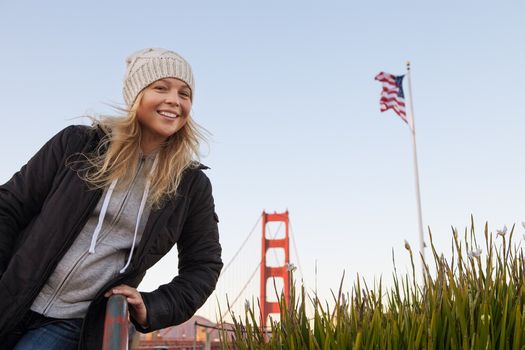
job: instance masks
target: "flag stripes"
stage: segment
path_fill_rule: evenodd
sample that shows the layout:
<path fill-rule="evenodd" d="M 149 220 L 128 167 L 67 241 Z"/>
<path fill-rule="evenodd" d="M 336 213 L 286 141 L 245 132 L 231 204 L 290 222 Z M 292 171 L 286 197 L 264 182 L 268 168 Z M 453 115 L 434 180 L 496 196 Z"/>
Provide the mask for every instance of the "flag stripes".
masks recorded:
<path fill-rule="evenodd" d="M 395 76 L 388 73 L 380 72 L 374 79 L 380 81 L 383 85 L 380 98 L 380 108 L 381 112 L 391 109 L 408 124 L 405 107 L 404 94 L 402 86 L 404 75 L 399 76 Z"/>

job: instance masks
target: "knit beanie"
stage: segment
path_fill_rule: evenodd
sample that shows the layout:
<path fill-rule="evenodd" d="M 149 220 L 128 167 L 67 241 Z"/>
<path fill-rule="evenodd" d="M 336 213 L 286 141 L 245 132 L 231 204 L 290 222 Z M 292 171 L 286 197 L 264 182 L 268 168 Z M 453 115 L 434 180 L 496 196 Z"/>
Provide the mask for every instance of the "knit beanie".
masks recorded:
<path fill-rule="evenodd" d="M 129 56 L 126 61 L 127 65 L 126 74 L 124 80 L 123 93 L 125 102 L 128 108 L 131 108 L 138 94 L 146 87 L 155 81 L 165 78 L 176 78 L 186 83 L 191 89 L 193 98 L 195 91 L 194 80 L 190 64 L 184 58 L 175 52 L 160 48 L 148 48 L 136 52 Z"/>

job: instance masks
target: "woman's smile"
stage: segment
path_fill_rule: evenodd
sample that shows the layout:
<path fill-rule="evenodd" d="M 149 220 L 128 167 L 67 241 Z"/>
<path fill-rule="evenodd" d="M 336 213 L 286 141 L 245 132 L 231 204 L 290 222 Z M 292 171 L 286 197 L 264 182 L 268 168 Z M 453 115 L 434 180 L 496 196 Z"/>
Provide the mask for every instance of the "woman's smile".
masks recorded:
<path fill-rule="evenodd" d="M 160 110 L 162 111 L 156 111 L 162 116 L 170 119 L 174 119 L 180 116 L 176 113 L 167 111 Z"/>

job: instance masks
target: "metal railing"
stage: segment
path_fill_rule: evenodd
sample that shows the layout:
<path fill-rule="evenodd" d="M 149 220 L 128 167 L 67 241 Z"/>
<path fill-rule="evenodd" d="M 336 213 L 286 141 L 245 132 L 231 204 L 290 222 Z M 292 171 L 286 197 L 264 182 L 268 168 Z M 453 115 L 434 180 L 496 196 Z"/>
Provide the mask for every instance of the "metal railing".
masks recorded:
<path fill-rule="evenodd" d="M 104 325 L 103 350 L 128 350 L 128 305 L 125 297 L 121 295 L 114 295 L 109 298 L 107 303 L 105 319 Z"/>

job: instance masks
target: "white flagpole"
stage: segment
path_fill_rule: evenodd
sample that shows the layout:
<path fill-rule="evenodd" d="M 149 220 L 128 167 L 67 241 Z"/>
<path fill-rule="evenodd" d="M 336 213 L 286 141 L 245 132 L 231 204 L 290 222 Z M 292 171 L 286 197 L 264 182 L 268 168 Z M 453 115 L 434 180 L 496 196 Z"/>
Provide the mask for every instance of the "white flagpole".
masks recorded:
<path fill-rule="evenodd" d="M 419 178 L 418 164 L 417 157 L 416 140 L 416 136 L 414 116 L 413 99 L 412 100 L 411 78 L 410 63 L 411 62 L 407 61 L 407 72 L 408 88 L 410 107 L 410 114 L 409 112 L 410 120 L 410 125 L 412 137 L 413 151 L 413 155 L 415 178 L 415 184 L 417 201 L 418 213 L 419 230 L 420 246 L 419 250 L 424 264 L 425 261 L 425 256 L 424 251 L 425 245 L 424 241 L 422 216 L 421 201 Z M 423 274 L 424 272 L 424 266 L 422 266 Z"/>

